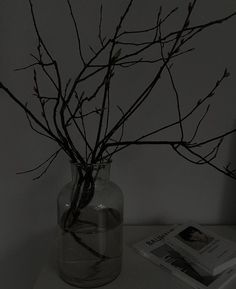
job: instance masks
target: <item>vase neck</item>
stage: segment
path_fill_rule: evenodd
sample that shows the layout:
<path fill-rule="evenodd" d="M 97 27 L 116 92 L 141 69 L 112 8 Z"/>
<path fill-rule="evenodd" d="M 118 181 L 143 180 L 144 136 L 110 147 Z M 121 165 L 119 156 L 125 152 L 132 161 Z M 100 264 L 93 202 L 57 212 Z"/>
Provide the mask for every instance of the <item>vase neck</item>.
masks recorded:
<path fill-rule="evenodd" d="M 73 183 L 78 181 L 80 177 L 80 171 L 83 173 L 85 173 L 86 169 L 91 168 L 93 171 L 93 175 L 96 180 L 105 181 L 109 181 L 110 179 L 110 174 L 111 162 L 107 162 L 107 163 L 98 164 L 90 165 L 88 164 L 87 168 L 82 168 L 80 164 L 75 163 L 71 163 L 71 167 L 72 181 Z"/>

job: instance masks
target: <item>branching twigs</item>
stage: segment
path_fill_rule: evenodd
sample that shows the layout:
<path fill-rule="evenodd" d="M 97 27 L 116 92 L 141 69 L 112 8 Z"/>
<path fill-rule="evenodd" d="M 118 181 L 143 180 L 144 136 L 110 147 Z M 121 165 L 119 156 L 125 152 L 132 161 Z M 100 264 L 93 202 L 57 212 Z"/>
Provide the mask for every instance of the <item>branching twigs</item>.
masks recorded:
<path fill-rule="evenodd" d="M 112 42 L 111 48 L 109 53 L 109 57 L 105 82 L 104 96 L 103 97 L 101 112 L 98 128 L 96 140 L 94 150 L 92 154 L 92 156 L 91 163 L 96 162 L 96 154 L 99 146 L 101 130 L 102 130 L 104 112 L 106 101 L 109 93 L 110 85 L 110 81 L 112 77 L 113 69 L 113 63 L 115 63 L 120 54 L 120 50 L 116 52 L 117 53 L 113 55 L 113 54 L 115 47 L 115 40 L 122 26 L 123 22 L 125 19 L 132 5 L 133 1 L 134 0 L 130 0 L 128 5 L 120 19 L 119 23 L 116 28 L 116 29 Z M 106 138 L 106 135 L 103 137 Z"/>
<path fill-rule="evenodd" d="M 199 142 L 197 144 L 193 144 L 189 147 L 193 148 L 200 147 L 207 144 L 223 138 L 225 138 L 225 137 L 230 135 L 236 132 L 236 128 L 229 130 L 224 133 L 221 134 L 211 138 L 209 138 L 203 141 Z"/>
<path fill-rule="evenodd" d="M 154 42 L 150 41 L 136 42 L 130 42 L 117 40 L 117 44 L 123 45 L 134 46 L 143 46 L 148 45 L 152 43 L 155 44 L 159 44 L 160 42 L 165 43 L 171 42 L 175 40 L 177 35 L 179 34 L 179 30 L 168 33 L 168 34 L 159 39 L 158 39 Z M 191 26 L 185 28 L 182 37 L 184 37 L 192 33 L 193 32 L 198 32 L 196 33 L 202 32 L 200 31 L 206 27 L 208 27 L 213 26 L 217 24 L 221 24 L 226 21 L 232 18 L 236 15 L 236 12 L 233 13 L 223 18 L 208 22 L 199 25 Z M 141 33 L 150 31 L 154 30 L 158 27 L 156 26 L 146 30 L 140 31 L 134 31 L 133 33 Z M 131 34 L 132 32 L 132 31 L 123 32 Z"/>
<path fill-rule="evenodd" d="M 35 86 L 34 87 L 35 95 L 38 99 L 40 103 L 42 111 L 42 115 L 44 119 L 46 124 L 49 131 L 51 131 L 48 119 L 46 114 L 45 107 L 46 102 L 48 102 L 49 98 L 42 97 L 39 90 L 39 86 L 38 83 L 36 70 L 34 68 L 34 82 Z"/>
<path fill-rule="evenodd" d="M 30 7 L 34 28 L 38 39 L 38 43 L 37 50 L 38 48 L 39 59 L 36 57 L 32 55 L 38 62 L 41 66 L 46 75 L 47 75 L 56 88 L 58 92 L 58 95 L 56 103 L 54 107 L 53 118 L 55 127 L 58 134 L 62 142 L 65 143 L 65 139 L 62 133 L 59 128 L 57 121 L 57 116 L 56 116 L 59 103 L 60 100 L 59 95 L 61 91 L 61 80 L 60 75 L 56 61 L 53 58 L 47 47 L 42 39 L 41 35 L 40 35 L 35 16 L 32 2 L 33 1 L 29 0 Z M 41 46 L 42 46 L 54 67 L 57 75 L 58 80 L 58 84 L 56 84 L 54 80 L 48 73 L 45 69 L 43 63 L 42 59 Z"/>
<path fill-rule="evenodd" d="M 236 129 L 232 129 L 217 136 L 193 143 L 209 110 L 209 104 L 204 114 L 198 121 L 189 141 L 187 141 L 183 125 L 191 116 L 211 98 L 224 79 L 229 76 L 227 69 L 207 95 L 196 103 L 188 113 L 184 115 L 181 109 L 180 95 L 171 69 L 172 62 L 178 57 L 192 51 L 194 49 L 185 49 L 185 45 L 197 35 L 206 29 L 214 25 L 223 23 L 236 15 L 235 12 L 223 18 L 196 25 L 190 25 L 191 16 L 196 4 L 197 0 L 191 2 L 181 27 L 164 35 L 161 30 L 163 26 L 178 9 L 175 8 L 163 16 L 161 6 L 158 11 L 155 23 L 152 27 L 132 31 L 125 28 L 124 22 L 134 4 L 134 0 L 129 0 L 127 5 L 110 39 L 104 38 L 103 15 L 103 5 L 100 6 L 98 29 L 98 40 L 101 48 L 93 51 L 93 56 L 85 61 L 82 49 L 80 30 L 70 0 L 66 0 L 75 31 L 78 45 L 79 55 L 83 65 L 73 80 L 69 79 L 64 86 L 58 64 L 44 42 L 40 34 L 35 17 L 32 0 L 28 0 L 38 43 L 37 48 L 38 56 L 31 54 L 35 62 L 15 70 L 34 69 L 34 94 L 37 98 L 41 107 L 42 121 L 5 86 L 0 82 L 0 89 L 10 96 L 25 112 L 30 124 L 31 128 L 40 134 L 56 141 L 61 148 L 68 154 L 73 162 L 78 162 L 84 166 L 88 163 L 94 163 L 109 159 L 118 152 L 131 145 L 143 145 L 151 144 L 160 145 L 164 144 L 169 145 L 179 154 L 181 154 L 181 148 L 194 156 L 195 150 L 208 144 L 218 143 L 209 152 L 194 162 L 198 164 L 211 164 L 217 155 L 223 139 L 236 131 Z M 125 125 L 151 95 L 165 71 L 168 73 L 175 96 L 178 116 L 177 120 L 147 133 L 134 140 L 122 140 Z M 116 68 L 128 69 L 140 64 L 157 65 L 154 75 L 126 109 L 121 111 L 122 115 L 114 122 L 113 126 L 110 125 L 111 87 Z M 98 115 L 97 131 L 95 138 L 95 146 L 93 147 L 88 143 L 86 128 L 86 118 L 94 114 Z M 41 86 L 37 77 L 38 66 L 53 86 L 57 95 L 43 96 L 40 90 Z M 175 126 L 180 129 L 180 140 L 158 141 L 158 133 Z M 71 124 L 77 129 L 85 145 L 85 157 L 72 139 L 70 132 Z M 89 95 L 80 88 L 80 84 L 85 85 L 101 74 L 101 80 L 95 87 L 93 92 Z M 96 99 L 101 96 L 101 107 L 85 109 L 85 105 Z M 160 57 L 155 56 L 150 58 L 144 55 L 160 44 Z M 46 105 L 49 101 L 53 101 L 53 112 L 51 122 L 48 113 L 46 116 Z M 135 35 L 135 41 L 129 41 L 128 37 Z M 114 136 L 120 133 L 120 138 L 114 141 Z M 229 167 L 225 167 L 224 172 L 230 172 Z M 147 139 L 155 135 L 155 140 Z M 80 194 L 77 205 L 82 196 Z M 139 36 L 142 41 L 137 41 Z M 79 98 L 77 91 L 81 93 Z M 75 104 L 76 97 L 78 102 Z"/>
<path fill-rule="evenodd" d="M 189 13 L 186 19 L 182 29 L 182 33 L 186 28 L 186 24 L 187 26 L 189 24 L 189 20 L 188 22 L 191 13 L 196 2 L 195 0 L 191 6 L 189 6 Z M 179 39 L 181 39 L 181 32 L 179 32 L 178 36 L 178 40 L 177 38 L 175 39 L 175 43 L 172 48 L 172 52 L 176 45 L 177 47 L 176 49 L 178 52 L 179 48 L 187 41 L 183 42 L 182 40 L 178 46 L 177 45 Z M 199 104 L 203 102 L 214 94 L 214 91 L 218 86 L 223 79 L 224 78 L 229 75 L 225 75 L 228 73 L 225 73 L 221 80 L 218 82 L 211 92 L 203 101 L 201 100 Z M 112 135 L 122 122 L 122 118 L 117 124 L 118 125 L 114 127 L 113 130 L 109 136 L 110 138 Z M 224 20 L 216 20 L 218 21 L 209 22 L 208 25 L 210 26 L 214 24 L 212 23 L 219 23 Z M 182 118 L 180 118 L 178 122 L 173 123 L 172 125 L 180 124 L 180 123 L 182 120 Z M 204 24 L 204 25 L 200 27 L 204 29 L 208 27 L 207 24 Z M 228 19 L 234 15 L 233 13 L 231 16 L 225 18 L 223 19 Z M 104 148 L 102 148 L 99 156 L 100 156 L 102 151 L 104 151 Z M 192 112 L 191 113 L 184 117 L 184 119 L 188 117 Z M 149 134 L 144 137 L 150 136 L 152 134 Z M 130 116 L 134 111 L 134 110 L 132 111 L 131 109 L 131 113 Z M 124 120 L 127 121 L 127 119 L 125 116 Z M 105 142 L 109 139 L 108 138 L 104 140 Z M 157 133 L 157 131 L 156 131 L 152 133 Z M 193 111 L 196 109 L 195 107 Z M 126 115 L 128 115 L 129 111 Z M 125 147 L 124 145 L 123 149 Z M 146 94 L 142 95 L 143 96 Z M 234 132 L 233 130 L 232 132 Z M 230 131 L 229 133 L 231 133 Z M 170 56 L 170 53 L 169 54 Z M 166 62 L 167 64 L 167 61 Z M 142 97 L 141 98 L 142 100 Z"/>
<path fill-rule="evenodd" d="M 187 146 L 185 147 L 187 151 L 191 153 L 192 155 L 197 157 L 198 159 L 203 161 L 205 163 L 212 167 L 218 171 L 234 179 L 236 179 L 236 177 L 235 170 L 223 169 L 222 169 L 216 165 L 214 164 L 210 161 L 209 161 L 199 154 L 197 153 Z"/>
<path fill-rule="evenodd" d="M 155 75 L 153 79 L 128 109 L 125 113 L 123 117 L 119 120 L 118 121 L 104 138 L 97 146 L 101 145 L 101 149 L 99 153 L 98 152 L 97 160 L 101 156 L 104 151 L 106 144 L 109 139 L 115 132 L 123 123 L 123 122 L 127 121 L 130 116 L 133 115 L 142 104 L 149 96 L 155 86 L 160 79 L 163 71 L 166 66 L 174 54 L 174 53 L 178 51 L 181 44 L 177 46 L 183 32 L 186 26 L 187 24 L 188 26 L 188 21 L 195 5 L 197 1 L 193 1 L 193 2 L 189 7 L 188 13 L 182 28 L 177 36 L 175 41 L 169 52 L 167 57 L 163 62 L 163 63 L 156 74 Z"/>
<path fill-rule="evenodd" d="M 39 58 L 32 54 L 30 55 L 37 61 L 37 65 L 39 65 L 42 69 L 44 73 L 47 77 L 51 83 L 58 92 L 59 88 L 56 82 L 52 76 L 50 74 L 45 67 L 54 66 L 54 63 L 48 63 L 48 65 L 45 65 L 45 63 L 42 58 L 41 50 L 41 46 L 40 41 L 38 46 L 37 46 L 39 57 Z"/>
<path fill-rule="evenodd" d="M 169 13 L 167 15 L 163 20 L 159 21 L 159 20 L 161 13 L 162 10 L 160 6 L 159 12 L 157 18 L 157 24 L 155 27 L 155 35 L 153 40 L 145 44 L 145 46 L 140 48 L 135 51 L 122 56 L 122 57 L 117 60 L 122 61 L 123 61 L 132 57 L 137 56 L 146 51 L 148 51 L 148 49 L 152 47 L 157 43 L 159 43 L 159 42 L 156 38 L 159 26 L 165 22 L 171 15 L 175 13 L 176 9 L 174 9 Z M 116 44 L 121 44 L 123 43 L 118 40 L 117 40 L 119 36 L 116 39 Z M 177 37 L 176 35 L 175 40 Z M 180 32 L 179 30 L 178 32 Z"/>
<path fill-rule="evenodd" d="M 27 119 L 32 130 L 41 135 L 52 140 L 54 140 L 52 136 L 51 138 L 51 136 L 40 131 L 36 128 L 34 126 L 31 120 L 29 113 L 26 111 L 25 111 Z M 28 103 L 26 103 L 25 105 L 26 109 L 28 107 Z"/>
<path fill-rule="evenodd" d="M 43 165 L 47 164 L 43 171 L 36 177 L 33 178 L 33 180 L 36 180 L 40 178 L 47 172 L 49 168 L 55 160 L 62 149 L 61 147 L 60 149 L 59 149 L 54 153 L 45 161 L 36 167 L 30 170 L 19 172 L 16 174 L 23 174 L 35 171 L 42 167 Z"/>
<path fill-rule="evenodd" d="M 49 137 L 50 135 L 52 139 L 53 139 L 60 144 L 61 143 L 57 136 L 50 132 L 47 127 L 42 124 L 38 119 L 27 107 L 27 105 L 25 105 L 9 90 L 4 84 L 0 82 L 0 89 L 4 91 L 9 97 L 21 107 L 28 116 L 32 118 L 37 125 L 42 128 L 42 130 L 46 132 Z"/>
<path fill-rule="evenodd" d="M 223 81 L 230 75 L 226 68 L 224 71 L 224 72 L 220 78 L 216 82 L 212 89 L 209 92 L 204 98 L 198 100 L 191 110 L 182 117 L 181 122 L 185 121 L 191 116 L 201 107 L 205 104 L 206 100 L 207 101 L 215 95 L 217 88 L 219 88 Z M 179 125 L 179 121 L 181 120 L 177 120 L 176 121 L 156 129 L 145 134 L 141 136 L 134 140 L 132 141 L 134 142 L 143 140 L 164 131 L 166 131 L 174 126 Z M 131 143 L 118 147 L 120 148 L 116 151 L 118 152 L 124 149 L 130 145 L 132 144 Z M 235 132 L 233 131 L 229 131 L 229 134 Z M 221 138 L 221 136 L 217 137 L 220 138 Z M 190 143 L 190 141 L 187 142 Z M 109 145 L 109 144 L 110 143 L 106 144 Z"/>
<path fill-rule="evenodd" d="M 57 89 L 57 100 L 55 106 L 54 105 L 53 116 L 54 124 L 57 132 L 62 142 L 64 147 L 67 147 L 67 150 L 71 152 L 71 155 L 73 155 L 73 159 L 74 161 L 76 157 L 80 162 L 84 162 L 84 159 L 75 147 L 68 132 L 66 125 L 65 126 L 64 111 L 60 113 L 61 119 L 61 123 L 65 136 L 62 133 L 58 125 L 57 118 L 57 110 L 60 103 L 60 100 L 62 100 L 63 104 L 65 103 L 62 92 L 62 85 L 61 78 L 57 62 L 56 62 L 47 48 L 47 47 L 42 39 L 41 35 L 40 35 L 36 20 L 34 13 L 33 5 L 31 0 L 29 0 L 31 12 L 32 17 L 34 26 L 38 39 L 39 44 L 38 45 L 39 59 L 39 63 L 42 63 L 41 45 L 42 46 L 52 63 L 55 70 L 57 80 L 57 84 L 55 86 L 55 83 L 53 79 L 49 76 L 50 79 Z M 42 67 L 46 75 L 49 75 L 45 69 L 43 65 Z"/>
<path fill-rule="evenodd" d="M 20 71 L 24 70 L 37 66 L 51 66 L 54 64 L 50 62 L 48 63 L 42 63 L 44 62 L 40 63 L 37 59 L 37 62 L 31 64 L 23 67 L 17 68 L 13 71 Z M 35 56 L 34 57 L 35 59 Z"/>
<path fill-rule="evenodd" d="M 86 80 L 104 69 L 105 68 L 100 68 L 87 75 L 83 77 L 82 77 L 87 70 L 90 66 L 99 56 L 108 46 L 111 42 L 112 41 L 108 40 L 101 49 L 99 49 L 96 53 L 87 63 L 79 73 L 77 77 L 75 79 L 71 87 L 70 91 L 66 100 L 66 105 L 70 102 L 76 88 L 79 83 Z"/>
<path fill-rule="evenodd" d="M 218 171 L 231 178 L 236 179 L 236 170 L 232 169 L 231 169 L 227 166 L 222 169 L 217 165 L 211 162 L 216 158 L 220 147 L 223 141 L 222 137 L 217 144 L 207 155 L 203 156 L 201 154 L 197 153 L 191 149 L 188 143 L 183 143 L 179 145 L 191 154 L 197 160 L 191 159 L 185 154 L 180 152 L 179 147 L 177 148 L 175 144 L 171 145 L 174 151 L 183 158 L 192 163 L 196 165 L 206 165 L 206 164 L 212 167 Z"/>
<path fill-rule="evenodd" d="M 167 62 L 166 67 L 171 83 L 171 85 L 175 94 L 176 100 L 176 102 L 178 114 L 179 123 L 181 135 L 181 141 L 183 141 L 184 135 L 184 131 L 182 121 L 181 111 L 180 107 L 180 103 L 179 94 L 171 72 L 171 70 L 168 63 Z M 164 45 L 160 40 L 160 44 L 161 56 L 163 60 L 163 64 L 165 62 L 164 49 Z M 159 30 L 159 37 L 161 40 L 162 36 L 161 25 L 160 23 Z M 185 28 L 185 25 L 184 26 Z"/>
<path fill-rule="evenodd" d="M 222 145 L 223 141 L 223 139 L 220 139 L 217 143 L 207 154 L 203 155 L 200 156 L 202 157 L 201 159 L 194 157 L 194 159 L 189 157 L 185 154 L 180 151 L 181 148 L 185 149 L 186 147 L 190 147 L 192 146 L 188 143 L 184 143 L 179 145 L 174 144 L 172 145 L 171 146 L 175 152 L 183 158 L 192 163 L 196 165 L 204 165 L 212 161 L 216 158 L 221 145 Z"/>
<path fill-rule="evenodd" d="M 210 152 L 203 156 L 205 160 L 206 158 L 209 162 L 210 161 L 214 160 L 217 156 L 219 150 L 223 142 L 224 138 L 220 139 L 217 143 L 212 149 Z M 205 164 L 205 162 L 200 160 L 196 163 L 199 164 Z"/>
<path fill-rule="evenodd" d="M 164 58 L 165 60 L 165 57 L 159 57 L 161 58 L 153 59 L 145 59 L 141 58 L 136 60 L 130 61 L 119 62 L 119 58 L 117 61 L 115 65 L 116 66 L 120 66 L 125 68 L 133 66 L 137 64 L 144 64 L 142 63 L 150 64 L 154 64 L 163 61 Z M 186 54 L 190 52 L 194 51 L 194 48 L 190 48 L 190 49 L 185 50 L 179 53 L 175 53 L 172 58 L 173 59 L 184 54 Z"/>
<path fill-rule="evenodd" d="M 32 119 L 46 134 L 47 132 L 47 137 L 58 143 L 58 144 L 73 161 L 74 157 L 70 150 L 65 146 L 64 145 L 61 141 L 53 132 L 49 131 L 47 127 L 27 108 L 27 106 L 22 103 L 6 86 L 0 82 L 0 89 L 4 91 L 11 99 L 21 107 L 28 117 Z"/>
<path fill-rule="evenodd" d="M 59 153 L 62 149 L 61 147 L 60 149 L 59 149 L 48 157 L 45 161 L 41 163 L 37 166 L 32 169 L 24 171 L 18 172 L 15 174 L 24 174 L 28 173 L 33 172 L 39 169 L 49 162 L 53 159 L 54 161 L 55 157 L 57 157 Z"/>
<path fill-rule="evenodd" d="M 125 31 L 124 31 L 118 35 L 118 39 L 119 38 L 122 36 L 130 34 L 140 34 L 149 32 L 153 31 L 157 31 L 159 28 L 159 24 L 161 24 L 163 23 L 172 15 L 178 10 L 178 7 L 176 7 L 170 11 L 163 19 L 161 22 L 157 21 L 156 25 L 150 28 L 143 29 L 141 30 Z M 157 19 L 158 19 L 160 14 L 161 14 L 162 7 L 160 7 L 159 10 Z"/>

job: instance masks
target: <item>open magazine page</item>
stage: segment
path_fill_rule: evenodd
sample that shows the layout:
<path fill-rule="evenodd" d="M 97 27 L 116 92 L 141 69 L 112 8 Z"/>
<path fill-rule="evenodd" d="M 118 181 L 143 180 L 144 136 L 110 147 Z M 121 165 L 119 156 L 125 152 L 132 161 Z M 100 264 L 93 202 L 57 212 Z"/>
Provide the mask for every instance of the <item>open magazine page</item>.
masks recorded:
<path fill-rule="evenodd" d="M 236 267 L 234 267 L 225 271 L 221 274 L 213 276 L 192 262 L 188 261 L 179 253 L 173 249 L 168 245 L 164 241 L 164 237 L 174 230 L 174 227 L 164 231 L 159 234 L 152 236 L 136 244 L 134 244 L 134 248 L 141 254 L 147 258 L 151 261 L 163 267 L 180 279 L 192 286 L 193 288 L 202 289 L 219 289 L 221 288 L 236 275 Z"/>

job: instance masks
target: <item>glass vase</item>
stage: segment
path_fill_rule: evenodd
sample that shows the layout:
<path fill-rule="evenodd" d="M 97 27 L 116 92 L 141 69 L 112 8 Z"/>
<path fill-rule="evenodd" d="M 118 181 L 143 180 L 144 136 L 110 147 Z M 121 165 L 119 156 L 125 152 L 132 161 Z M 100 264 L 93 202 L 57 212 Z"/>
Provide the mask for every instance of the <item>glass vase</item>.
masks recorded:
<path fill-rule="evenodd" d="M 101 286 L 114 280 L 119 274 L 121 270 L 122 256 L 123 207 L 123 195 L 121 189 L 114 183 L 110 181 L 110 172 L 111 162 L 107 163 L 83 166 L 73 163 L 71 164 L 72 174 L 72 181 L 63 187 L 58 197 L 58 267 L 60 277 L 66 282 L 74 286 L 86 288 Z"/>

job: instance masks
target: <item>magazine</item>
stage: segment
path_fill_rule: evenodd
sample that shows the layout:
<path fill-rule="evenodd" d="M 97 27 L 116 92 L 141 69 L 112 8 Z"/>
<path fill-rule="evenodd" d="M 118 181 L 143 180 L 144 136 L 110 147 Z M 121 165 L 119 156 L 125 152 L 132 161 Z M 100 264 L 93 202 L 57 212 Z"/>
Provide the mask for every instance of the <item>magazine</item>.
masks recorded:
<path fill-rule="evenodd" d="M 236 243 L 226 239 L 207 229 L 197 224 L 190 223 L 178 226 L 165 239 L 166 243 L 176 250 L 182 255 L 191 260 L 200 266 L 212 275 L 216 275 L 222 272 L 226 269 L 231 267 L 236 264 Z"/>
<path fill-rule="evenodd" d="M 210 275 L 210 274 L 194 263 L 188 261 L 179 253 L 171 248 L 164 240 L 168 235 L 175 231 L 176 225 L 164 230 L 160 233 L 153 235 L 148 238 L 141 241 L 132 246 L 142 255 L 147 258 L 154 263 L 158 265 L 188 284 L 194 288 L 199 289 L 218 289 L 222 288 L 231 280 L 236 276 L 236 266 L 226 270 L 222 273 L 215 276 Z"/>

